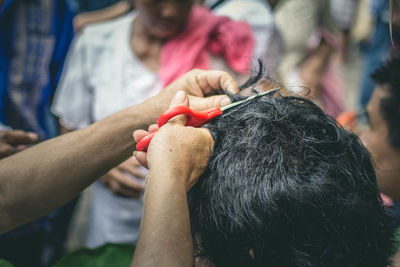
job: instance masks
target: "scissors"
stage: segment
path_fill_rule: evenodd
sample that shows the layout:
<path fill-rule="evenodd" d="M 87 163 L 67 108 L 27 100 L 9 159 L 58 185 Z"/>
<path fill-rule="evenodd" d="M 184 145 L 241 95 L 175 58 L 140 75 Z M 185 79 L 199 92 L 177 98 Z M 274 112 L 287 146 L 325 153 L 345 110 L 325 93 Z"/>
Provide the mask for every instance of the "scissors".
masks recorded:
<path fill-rule="evenodd" d="M 219 107 L 212 108 L 204 111 L 195 111 L 186 106 L 176 106 L 170 109 L 165 112 L 158 118 L 157 123 L 160 128 L 167 123 L 170 119 L 178 115 L 183 114 L 187 114 L 188 118 L 185 126 L 200 127 L 202 126 L 212 119 L 223 114 L 227 110 L 242 104 L 256 98 L 258 98 L 279 90 L 281 88 L 275 88 L 265 92 L 254 95 L 249 97 L 245 99 L 228 105 L 221 108 Z M 136 146 L 136 151 L 146 151 L 155 133 L 152 133 L 140 139 Z"/>

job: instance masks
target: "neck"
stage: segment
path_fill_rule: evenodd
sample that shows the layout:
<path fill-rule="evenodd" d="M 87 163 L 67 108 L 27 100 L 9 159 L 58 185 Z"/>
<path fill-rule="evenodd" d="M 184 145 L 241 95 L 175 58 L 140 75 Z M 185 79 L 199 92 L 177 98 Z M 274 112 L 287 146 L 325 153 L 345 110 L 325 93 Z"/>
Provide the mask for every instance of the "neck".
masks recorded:
<path fill-rule="evenodd" d="M 154 43 L 163 43 L 163 40 L 155 37 L 150 34 L 138 17 L 135 17 L 135 18 L 132 23 L 133 23 L 131 35 L 131 40 L 133 41 L 140 40 L 141 42 Z"/>
<path fill-rule="evenodd" d="M 144 26 L 136 16 L 133 23 L 130 42 L 131 48 L 136 57 L 141 60 L 143 64 L 147 66 L 150 70 L 155 72 L 159 70 L 160 66 L 159 61 L 161 51 L 164 41 L 149 34 L 149 33 Z"/>

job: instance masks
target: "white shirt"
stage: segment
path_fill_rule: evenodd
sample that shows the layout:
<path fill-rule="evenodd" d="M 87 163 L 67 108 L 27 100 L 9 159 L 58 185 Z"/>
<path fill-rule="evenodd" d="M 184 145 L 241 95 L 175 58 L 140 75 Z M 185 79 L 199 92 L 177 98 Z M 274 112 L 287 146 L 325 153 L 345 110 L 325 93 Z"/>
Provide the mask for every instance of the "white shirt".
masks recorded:
<path fill-rule="evenodd" d="M 277 78 L 277 71 L 283 52 L 283 44 L 280 33 L 275 24 L 274 17 L 271 9 L 266 0 L 226 0 L 216 7 L 213 11 L 216 15 L 225 16 L 237 21 L 246 21 L 252 28 L 255 41 L 255 48 L 253 54 L 253 59 L 262 59 L 268 75 L 272 78 Z M 212 2 L 208 1 L 207 5 L 211 6 Z"/>
<path fill-rule="evenodd" d="M 156 73 L 152 72 L 135 56 L 130 47 L 130 36 L 132 22 L 135 14 L 131 13 L 112 21 L 87 27 L 75 40 L 67 61 L 62 78 L 56 93 L 52 110 L 54 114 L 60 118 L 61 124 L 72 130 L 81 128 L 86 126 L 124 108 L 136 105 L 140 103 L 159 92 L 162 88 L 162 84 Z M 142 211 L 142 200 L 124 198 L 113 194 L 98 180 L 93 186 L 93 196 L 86 243 L 87 247 L 96 247 L 106 243 L 135 243 L 138 238 L 139 228 Z"/>
<path fill-rule="evenodd" d="M 124 108 L 139 104 L 159 92 L 162 88 L 162 83 L 157 74 L 148 69 L 133 53 L 130 46 L 131 27 L 135 14 L 131 13 L 120 18 L 99 24 L 89 26 L 75 39 L 68 58 L 61 81 L 58 87 L 52 108 L 52 112 L 59 117 L 62 125 L 72 130 L 81 128 L 86 126 Z M 113 194 L 98 180 L 93 186 L 93 196 L 86 243 L 87 247 L 96 247 L 106 243 L 135 243 L 138 238 L 139 228 L 142 211 L 142 201 L 124 198 Z M 230 71 L 228 65 L 220 57 L 210 56 L 212 68 Z M 244 79 L 243 75 L 235 76 Z"/>

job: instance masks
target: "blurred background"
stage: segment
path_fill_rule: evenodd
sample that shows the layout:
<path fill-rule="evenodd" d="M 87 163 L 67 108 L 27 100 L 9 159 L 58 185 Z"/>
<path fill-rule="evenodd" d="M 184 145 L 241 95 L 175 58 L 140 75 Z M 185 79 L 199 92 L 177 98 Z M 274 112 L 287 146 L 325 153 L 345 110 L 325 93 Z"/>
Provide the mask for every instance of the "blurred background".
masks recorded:
<path fill-rule="evenodd" d="M 1 0 L 0 5 L 0 131 L 16 129 L 35 133 L 43 140 L 81 128 L 123 108 L 137 104 L 157 93 L 170 82 L 192 68 L 222 69 L 228 71 L 243 83 L 250 75 L 249 69 L 257 69 L 257 59 L 261 59 L 265 68 L 266 77 L 285 86 L 290 90 L 316 101 L 326 113 L 336 117 L 348 110 L 359 112 L 365 109 L 375 86 L 369 75 L 389 58 L 399 55 L 400 14 L 399 1 L 393 1 L 392 41 L 390 31 L 390 5 L 388 0 L 146 0 L 117 1 L 112 0 Z M 0 237 L 0 258 L 7 260 L 16 266 L 52 266 L 66 253 L 84 247 L 95 248 L 108 243 L 136 244 L 138 231 L 146 171 L 139 168 L 137 163 L 130 159 L 111 171 L 69 204 L 55 212 Z"/>

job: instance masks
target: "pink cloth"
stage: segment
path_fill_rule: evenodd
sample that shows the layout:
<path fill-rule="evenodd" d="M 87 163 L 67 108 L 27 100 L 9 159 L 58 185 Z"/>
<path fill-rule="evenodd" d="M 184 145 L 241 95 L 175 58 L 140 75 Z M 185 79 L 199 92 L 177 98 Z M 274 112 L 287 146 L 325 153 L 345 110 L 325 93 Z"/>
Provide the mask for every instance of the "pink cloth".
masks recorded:
<path fill-rule="evenodd" d="M 393 200 L 389 197 L 381 193 L 381 196 L 383 203 L 386 207 L 390 207 L 394 205 Z"/>
<path fill-rule="evenodd" d="M 245 22 L 235 22 L 226 17 L 217 16 L 205 8 L 196 5 L 192 10 L 186 27 L 182 33 L 166 42 L 161 51 L 161 69 L 159 74 L 164 86 L 170 83 L 188 71 L 194 68 L 209 69 L 210 65 L 209 52 L 223 57 L 234 71 L 241 73 L 247 73 L 250 69 L 250 63 L 253 51 L 254 43 L 251 27 Z"/>
<path fill-rule="evenodd" d="M 321 86 L 322 86 L 320 98 L 322 103 L 323 110 L 328 114 L 333 117 L 338 117 L 345 109 L 345 104 L 344 93 L 345 89 L 342 78 L 339 72 L 339 68 L 335 62 L 331 62 L 323 74 L 321 80 Z"/>

